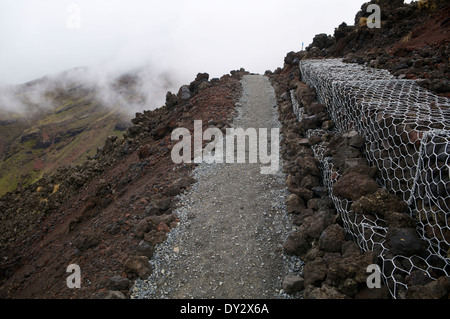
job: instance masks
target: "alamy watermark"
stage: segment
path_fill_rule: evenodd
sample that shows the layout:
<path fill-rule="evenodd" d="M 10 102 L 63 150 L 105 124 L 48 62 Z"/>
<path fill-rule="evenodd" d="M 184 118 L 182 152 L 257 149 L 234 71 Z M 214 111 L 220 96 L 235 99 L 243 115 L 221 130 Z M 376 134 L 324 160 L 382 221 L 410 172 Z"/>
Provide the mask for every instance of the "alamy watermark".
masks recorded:
<path fill-rule="evenodd" d="M 66 272 L 71 274 L 66 278 L 66 281 L 67 287 L 71 289 L 76 288 L 78 289 L 81 288 L 81 270 L 79 265 L 75 264 L 71 264 L 67 267 Z"/>
<path fill-rule="evenodd" d="M 178 164 L 185 163 L 216 163 L 246 163 L 248 158 L 248 163 L 270 164 L 267 166 L 263 166 L 260 170 L 261 174 L 275 174 L 279 169 L 279 128 L 274 128 L 270 129 L 270 139 L 268 133 L 269 129 L 265 128 L 248 128 L 244 130 L 243 128 L 227 128 L 225 136 L 219 128 L 208 128 L 203 132 L 202 125 L 202 121 L 196 120 L 194 124 L 193 149 L 193 161 L 192 158 L 192 136 L 190 131 L 185 128 L 178 128 L 173 131 L 171 136 L 172 141 L 181 140 L 173 146 L 171 157 L 174 163 Z M 212 141 L 206 145 L 203 149 L 203 141 Z M 268 149 L 270 143 L 270 153 Z"/>
<path fill-rule="evenodd" d="M 367 287 L 371 289 L 376 288 L 381 288 L 381 271 L 380 267 L 376 264 L 372 264 L 367 267 L 366 272 L 371 274 L 367 277 L 366 281 Z"/>
<path fill-rule="evenodd" d="M 371 13 L 367 19 L 367 27 L 372 29 L 373 28 L 381 28 L 381 9 L 379 5 L 375 4 L 369 4 L 366 10 L 367 13 Z"/>
<path fill-rule="evenodd" d="M 81 9 L 79 5 L 73 3 L 68 6 L 66 10 L 68 14 L 66 22 L 66 26 L 70 29 L 80 29 L 81 27 Z"/>

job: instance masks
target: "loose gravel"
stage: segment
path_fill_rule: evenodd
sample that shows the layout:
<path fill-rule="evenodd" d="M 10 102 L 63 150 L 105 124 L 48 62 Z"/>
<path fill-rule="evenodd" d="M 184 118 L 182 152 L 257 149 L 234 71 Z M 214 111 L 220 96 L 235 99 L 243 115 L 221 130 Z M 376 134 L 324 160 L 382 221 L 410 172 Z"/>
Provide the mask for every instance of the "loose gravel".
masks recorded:
<path fill-rule="evenodd" d="M 155 247 L 155 252 L 150 262 L 153 268 L 153 274 L 146 280 L 138 279 L 132 288 L 131 298 L 208 299 L 218 298 L 223 299 L 284 298 L 299 297 L 285 294 L 282 288 L 282 281 L 287 274 L 301 272 L 303 264 L 298 258 L 285 255 L 282 250 L 282 245 L 288 234 L 295 229 L 286 210 L 285 201 L 288 194 L 280 158 L 280 168 L 276 174 L 264 175 L 260 173 L 260 167 L 267 164 L 253 164 L 201 163 L 194 169 L 193 176 L 197 181 L 189 190 L 179 196 L 179 205 L 175 211 L 180 219 L 179 225 L 170 232 L 165 242 Z M 259 75 L 246 75 L 242 80 L 243 92 L 237 108 L 238 112 L 234 119 L 233 127 L 252 128 L 280 128 L 274 91 L 267 78 Z"/>

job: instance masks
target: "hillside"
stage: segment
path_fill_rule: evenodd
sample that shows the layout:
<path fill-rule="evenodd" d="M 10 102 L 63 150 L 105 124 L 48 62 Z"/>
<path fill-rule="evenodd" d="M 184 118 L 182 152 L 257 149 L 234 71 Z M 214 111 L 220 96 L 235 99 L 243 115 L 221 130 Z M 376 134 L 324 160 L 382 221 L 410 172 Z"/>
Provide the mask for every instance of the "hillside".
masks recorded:
<path fill-rule="evenodd" d="M 167 226 L 174 227 L 173 221 L 177 218 L 170 213 L 175 204 L 175 196 L 194 182 L 189 175 L 193 165 L 176 166 L 170 159 L 170 151 L 174 143 L 170 138 L 171 131 L 177 127 L 192 128 L 194 119 L 201 119 L 221 129 L 226 129 L 240 91 L 239 78 L 241 73 L 233 70 L 232 75 L 226 75 L 219 79 L 209 79 L 208 74 L 199 74 L 196 79 L 177 94 L 167 93 L 166 103 L 162 108 L 137 114 L 122 138 L 110 137 L 105 141 L 102 149 L 89 160 L 75 166 L 65 166 L 58 169 L 52 175 L 46 176 L 19 192 L 9 193 L 0 199 L 1 223 L 1 250 L 2 262 L 0 270 L 1 285 L 0 294 L 1 298 L 95 298 L 101 290 L 107 288 L 110 277 L 121 276 L 126 270 L 126 264 L 131 262 L 141 240 L 135 233 L 144 222 L 152 219 L 157 227 L 148 239 L 153 245 L 164 240 Z M 76 262 L 84 269 L 84 282 L 90 282 L 80 290 L 71 290 L 67 296 L 67 286 L 55 272 L 64 276 L 67 265 Z"/>
<path fill-rule="evenodd" d="M 285 129 L 282 149 L 289 174 L 286 181 L 294 203 L 303 200 L 307 207 L 294 216 L 293 222 L 300 227 L 288 236 L 283 248 L 287 253 L 298 256 L 304 261 L 304 297 L 310 299 L 382 298 L 414 299 L 447 299 L 450 291 L 449 262 L 450 247 L 448 154 L 449 105 L 449 10 L 448 1 L 421 1 L 406 5 L 399 2 L 371 1 L 382 6 L 382 29 L 367 29 L 364 18 L 367 2 L 355 18 L 356 26 L 340 25 L 333 35 L 319 34 L 305 51 L 288 53 L 283 67 L 265 74 L 270 77 L 279 98 L 279 111 Z M 367 277 L 360 272 L 371 263 L 379 264 L 383 274 L 383 289 L 369 289 L 364 281 Z M 334 215 L 312 197 L 306 186 L 312 181 L 315 185 L 315 193 L 321 189 L 328 193 L 320 199 L 332 198 Z M 311 158 L 321 167 L 321 174 L 311 170 Z M 355 242 L 359 248 L 355 252 L 352 247 Z"/>
<path fill-rule="evenodd" d="M 311 44 L 297 58 L 317 58 L 336 57 L 345 58 L 346 62 L 362 64 L 367 63 L 370 67 L 389 70 L 392 74 L 401 79 L 414 79 L 423 87 L 442 96 L 450 96 L 450 19 L 449 15 L 450 5 L 448 1 L 442 0 L 429 1 L 427 0 L 415 1 L 410 4 L 404 4 L 402 0 L 393 1 L 373 0 L 362 5 L 360 11 L 356 14 L 354 27 L 343 23 L 334 29 L 334 33 L 329 35 L 324 33 L 316 35 Z M 367 8 L 370 3 L 381 5 L 381 28 L 368 28 L 366 24 L 368 15 Z M 287 57 L 289 61 L 296 57 L 292 55 Z"/>
<path fill-rule="evenodd" d="M 103 145 L 105 139 L 110 135 L 121 136 L 127 127 L 131 116 L 122 110 L 119 105 L 112 106 L 108 105 L 98 98 L 95 88 L 74 81 L 65 83 L 60 77 L 54 78 L 46 78 L 9 88 L 7 93 L 2 96 L 0 131 L 1 142 L 0 149 L 0 196 L 7 192 L 26 187 L 46 174 L 51 174 L 59 167 L 71 164 L 77 165 L 85 161 L 87 157 L 95 155 L 97 148 Z"/>
<path fill-rule="evenodd" d="M 84 68 L 77 68 L 44 77 L 21 85 L 3 86 L 0 90 L 0 195 L 23 188 L 35 182 L 46 174 L 50 175 L 63 165 L 79 165 L 89 158 L 96 155 L 97 149 L 103 146 L 105 140 L 110 136 L 122 137 L 125 130 L 132 125 L 130 121 L 136 112 L 146 109 L 154 109 L 161 106 L 153 99 L 155 95 L 163 96 L 173 86 L 171 76 L 166 74 L 158 74 L 159 81 L 153 82 L 156 75 L 147 67 L 141 67 L 122 74 L 104 74 L 92 69 Z"/>
<path fill-rule="evenodd" d="M 368 265 L 391 260 L 395 294 L 401 298 L 448 298 L 450 290 L 448 273 L 449 233 L 448 202 L 448 158 L 448 147 L 437 137 L 432 151 L 441 152 L 424 171 L 431 170 L 430 193 L 441 196 L 437 204 L 423 198 L 414 199 L 423 209 L 416 212 L 402 197 L 406 192 L 388 192 L 380 184 L 383 172 L 376 164 L 367 162 L 364 151 L 369 138 L 353 130 L 340 133 L 324 93 L 334 88 L 325 81 L 335 76 L 342 85 L 349 78 L 361 76 L 370 86 L 378 76 L 395 85 L 398 80 L 415 80 L 411 90 L 396 97 L 405 104 L 413 102 L 446 115 L 450 88 L 449 1 L 421 1 L 407 5 L 400 1 L 372 0 L 382 7 L 382 29 L 368 29 L 365 23 L 367 2 L 356 15 L 355 26 L 340 24 L 332 35 L 318 34 L 305 51 L 287 53 L 282 66 L 263 75 L 255 75 L 241 69 L 211 80 L 208 73 L 198 73 L 197 77 L 174 93 L 167 91 L 165 105 L 155 109 L 139 92 L 139 77 L 132 73 L 119 77 L 113 86 L 118 104 L 143 105 L 144 111 L 135 113 L 127 126 L 119 109 L 98 98 L 96 87 L 75 83 L 53 86 L 44 96 L 54 107 L 39 110 L 30 119 L 11 112 L 2 114 L 0 154 L 3 159 L 0 166 L 0 201 L 0 298 L 77 298 L 213 297 L 244 295 L 317 299 L 392 298 L 391 286 L 371 290 L 366 283 Z M 268 127 L 280 125 L 280 151 L 282 167 L 275 177 L 266 178 L 244 165 L 175 164 L 170 156 L 174 145 L 171 134 L 177 127 L 193 131 L 195 120 L 202 120 L 203 129 L 216 128 L 223 132 L 236 125 Z M 415 120 L 402 122 L 371 109 L 372 113 L 357 115 L 350 121 L 367 123 L 374 113 L 378 127 L 384 124 L 392 138 L 378 138 L 384 154 L 403 152 L 395 143 L 405 144 L 406 153 L 399 156 L 408 166 L 390 173 L 398 183 L 415 168 L 416 153 L 423 150 L 423 126 L 411 127 L 422 120 L 417 112 L 398 112 L 399 116 L 410 116 Z M 68 289 L 66 267 L 75 263 L 83 269 L 81 289 Z M 340 97 L 350 100 L 348 108 L 377 99 L 377 94 L 359 95 L 345 86 Z M 348 220 L 361 221 L 362 237 L 373 249 L 361 249 L 347 225 Z M 425 255 L 424 238 L 437 241 L 435 254 L 430 259 Z M 16 94 L 30 90 L 47 78 L 21 87 Z M 308 82 L 314 75 L 324 82 L 323 89 Z M 418 237 L 412 212 L 417 213 L 422 231 Z M 423 217 L 424 209 L 438 210 L 438 214 Z M 380 111 L 392 101 L 377 101 Z M 424 102 L 422 96 L 433 98 L 439 104 Z M 415 175 L 417 180 L 430 178 L 424 173 Z M 40 103 L 28 103 L 27 107 L 33 111 Z M 420 196 L 428 190 L 418 186 L 417 192 Z M 318 75 L 313 73 L 320 69 L 317 62 L 326 70 Z M 341 215 L 343 207 L 356 210 Z M 441 122 L 439 128 L 446 128 L 448 117 Z M 339 78 L 336 69 L 348 72 Z M 386 229 L 386 240 L 379 234 Z"/>

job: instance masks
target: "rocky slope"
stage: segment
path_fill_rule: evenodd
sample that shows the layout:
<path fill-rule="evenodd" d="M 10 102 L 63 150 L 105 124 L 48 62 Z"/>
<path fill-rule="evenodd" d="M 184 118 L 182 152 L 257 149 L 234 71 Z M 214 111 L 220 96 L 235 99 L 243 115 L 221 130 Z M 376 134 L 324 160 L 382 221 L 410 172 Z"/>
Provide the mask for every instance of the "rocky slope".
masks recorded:
<path fill-rule="evenodd" d="M 98 298 L 100 293 L 111 290 L 123 290 L 125 296 L 131 279 L 148 275 L 148 259 L 152 256 L 153 246 L 164 240 L 168 230 L 176 225 L 176 218 L 171 209 L 175 203 L 174 197 L 188 187 L 194 181 L 190 177 L 191 165 L 175 165 L 169 155 L 174 143 L 170 136 L 173 129 L 177 127 L 192 129 L 194 120 L 202 120 L 212 126 L 225 129 L 232 118 L 234 106 L 240 94 L 239 78 L 245 71 L 232 71 L 232 75 L 226 75 L 219 79 L 209 79 L 208 74 L 202 73 L 189 85 L 183 86 L 177 94 L 167 93 L 165 107 L 137 114 L 122 138 L 111 135 L 93 157 L 79 165 L 59 168 L 50 176 L 46 176 L 20 191 L 8 193 L 0 199 L 1 236 L 0 293 L 1 298 Z M 83 271 L 82 289 L 68 290 L 66 283 L 66 266 L 77 263 Z"/>
<path fill-rule="evenodd" d="M 327 298 L 336 299 L 359 298 L 391 298 L 386 285 L 379 289 L 367 289 L 365 268 L 370 264 L 379 262 L 376 252 L 362 252 L 344 229 L 344 223 L 322 184 L 322 173 L 312 147 L 324 144 L 323 155 L 333 158 L 333 162 L 342 177 L 333 185 L 333 192 L 336 196 L 353 200 L 352 209 L 356 212 L 379 212 L 391 227 L 385 244 L 393 251 L 409 256 L 424 249 L 415 229 L 415 223 L 407 213 L 408 208 L 401 198 L 386 191 L 377 184 L 378 168 L 369 166 L 360 152 L 365 140 L 354 131 L 341 134 L 332 131 L 334 124 L 323 104 L 318 103 L 315 90 L 302 82 L 298 62 L 303 59 L 342 58 L 349 63 L 357 63 L 386 69 L 400 78 L 417 79 L 419 84 L 440 95 L 448 96 L 449 64 L 449 8 L 446 1 L 424 2 L 403 5 L 401 1 L 371 1 L 381 5 L 383 22 L 381 30 L 372 30 L 357 22 L 364 18 L 366 3 L 355 17 L 357 27 L 342 25 L 335 30 L 334 37 L 323 34 L 317 35 L 306 51 L 287 53 L 284 66 L 273 72 L 267 72 L 277 92 L 280 117 L 283 127 L 282 153 L 286 162 L 287 184 L 291 193 L 287 200 L 288 209 L 293 215 L 293 222 L 300 227 L 288 237 L 283 248 L 287 254 L 299 256 L 305 263 L 303 274 L 305 288 L 303 293 L 305 298 Z M 408 291 L 402 287 L 397 290 L 397 298 L 420 298 L 447 299 L 450 291 L 450 279 L 440 269 L 432 272 L 437 281 L 433 281 L 422 271 L 419 269 L 395 276 L 397 281 L 409 284 Z M 294 109 L 302 106 L 305 115 L 299 123 Z M 306 134 L 311 129 L 327 130 L 326 134 L 319 136 Z"/>
<path fill-rule="evenodd" d="M 156 74 L 148 67 L 141 67 L 122 74 L 102 72 L 92 68 L 76 68 L 52 75 L 46 76 L 24 84 L 0 87 L 0 197 L 7 192 L 26 187 L 45 175 L 52 174 L 61 166 L 81 164 L 88 158 L 96 154 L 97 148 L 102 147 L 108 136 L 121 137 L 126 129 L 131 126 L 131 121 L 135 112 L 145 109 L 152 110 L 160 106 L 155 97 L 166 93 L 173 85 L 172 76 L 164 73 Z"/>
<path fill-rule="evenodd" d="M 304 282 L 303 297 L 307 299 L 390 299 L 391 295 L 387 286 L 382 285 L 380 289 L 369 289 L 366 282 L 368 275 L 365 271 L 370 264 L 378 264 L 379 260 L 375 251 L 362 252 L 358 246 L 344 228 L 344 222 L 322 182 L 323 178 L 321 166 L 311 147 L 324 144 L 323 155 L 333 159 L 334 167 L 342 176 L 333 186 L 334 196 L 355 200 L 351 207 L 356 212 L 376 212 L 382 215 L 392 227 L 392 231 L 402 230 L 398 236 L 392 233 L 386 244 L 393 250 L 408 256 L 420 252 L 423 247 L 415 228 L 415 222 L 407 213 L 408 207 L 401 197 L 389 193 L 377 184 L 378 169 L 368 165 L 361 151 L 365 140 L 354 131 L 339 134 L 332 131 L 333 122 L 327 113 L 325 106 L 317 101 L 315 90 L 301 82 L 298 64 L 286 64 L 283 69 L 269 75 L 277 93 L 279 111 L 283 137 L 281 148 L 281 153 L 285 161 L 284 169 L 287 176 L 286 182 L 290 193 L 286 202 L 288 211 L 292 214 L 294 224 L 298 226 L 297 230 L 289 234 L 282 247 L 286 254 L 300 257 L 305 263 L 302 275 Z M 409 289 L 398 289 L 396 298 L 420 298 L 447 299 L 450 292 L 450 278 L 438 270 L 433 275 L 440 279 L 433 281 L 419 269 L 396 279 L 408 283 Z M 291 92 L 305 112 L 305 118 L 299 122 L 294 111 Z M 329 130 L 326 134 L 307 136 L 307 130 L 320 129 Z"/>
<path fill-rule="evenodd" d="M 155 110 L 138 113 L 122 137 L 112 136 L 106 138 L 88 160 L 73 166 L 52 167 L 53 173 L 0 198 L 0 298 L 101 298 L 129 297 L 132 280 L 137 278 L 146 279 L 152 272 L 149 262 L 156 245 L 163 242 L 171 228 L 177 227 L 179 220 L 172 210 L 176 205 L 176 196 L 188 189 L 195 180 L 190 176 L 194 165 L 175 165 L 169 156 L 174 143 L 169 136 L 176 127 L 192 129 L 194 119 L 223 130 L 230 125 L 235 113 L 235 105 L 241 95 L 240 78 L 249 72 L 240 70 L 216 79 L 210 79 L 207 73 L 199 73 L 193 82 L 180 88 L 177 94 L 167 93 L 165 106 Z M 287 277 L 284 284 L 285 291 L 302 292 L 305 298 L 391 298 L 387 288 L 369 290 L 366 284 L 367 266 L 378 261 L 373 252 L 363 253 L 344 230 L 342 221 L 322 184 L 320 167 L 311 147 L 322 142 L 322 138 L 305 135 L 307 130 L 316 128 L 331 129 L 333 124 L 324 106 L 317 102 L 315 92 L 301 81 L 298 64 L 301 59 L 332 57 L 344 57 L 348 62 L 359 63 L 389 70 L 400 78 L 420 79 L 420 84 L 439 94 L 448 96 L 449 63 L 448 16 L 449 9 L 446 1 L 424 1 L 404 6 L 401 1 L 371 1 L 381 5 L 383 22 L 381 30 L 364 28 L 365 4 L 355 18 L 356 26 L 339 25 L 332 36 L 318 34 L 305 52 L 288 52 L 283 67 L 266 74 L 270 79 L 277 95 L 282 137 L 281 151 L 290 194 L 285 203 L 297 230 L 288 236 L 283 246 L 285 254 L 299 256 L 305 263 L 300 288 Z M 354 131 L 344 135 L 330 134 L 324 136 L 329 146 L 325 151 L 340 161 L 346 177 L 335 190 L 343 196 L 369 199 L 358 202 L 361 208 L 385 210 L 390 213 L 406 211 L 400 198 L 384 193 L 375 181 L 377 170 L 362 161 L 361 145 L 364 141 Z M 430 282 L 416 272 L 403 278 L 415 287 L 400 294 L 404 298 L 448 298 L 450 283 L 447 277 Z M 80 265 L 82 272 L 82 289 L 68 289 L 66 267 L 73 263 Z M 0 146 L 0 152 L 10 155 L 11 146 L 32 124 L 23 121 Z M 293 110 L 290 90 L 308 114 L 307 120 L 298 122 Z M 411 230 L 410 220 L 391 213 L 391 221 Z M 46 145 L 44 134 L 33 135 L 33 130 L 28 130 L 35 139 L 29 146 Z M 125 76 L 118 83 L 133 88 L 134 76 Z M 353 158 L 357 164 L 351 169 L 347 168 L 345 158 Z M 392 239 L 390 244 L 400 246 L 402 237 Z M 15 123 L 13 119 L 0 123 L 6 126 Z M 48 135 L 55 137 L 49 145 L 56 145 L 57 135 Z M 86 94 L 80 94 L 80 106 Z"/>
<path fill-rule="evenodd" d="M 361 10 L 355 15 L 355 26 L 350 26 L 344 23 L 336 27 L 333 35 L 317 34 L 304 53 L 293 53 L 287 57 L 288 61 L 305 58 L 342 57 L 346 62 L 366 64 L 372 67 L 386 69 L 399 78 L 414 79 L 422 86 L 437 94 L 450 97 L 450 4 L 444 0 L 423 0 L 405 4 L 400 0 L 393 1 L 373 0 L 362 5 Z M 380 5 L 381 11 L 381 28 L 368 28 L 366 22 L 368 16 L 367 7 L 371 3 Z"/>

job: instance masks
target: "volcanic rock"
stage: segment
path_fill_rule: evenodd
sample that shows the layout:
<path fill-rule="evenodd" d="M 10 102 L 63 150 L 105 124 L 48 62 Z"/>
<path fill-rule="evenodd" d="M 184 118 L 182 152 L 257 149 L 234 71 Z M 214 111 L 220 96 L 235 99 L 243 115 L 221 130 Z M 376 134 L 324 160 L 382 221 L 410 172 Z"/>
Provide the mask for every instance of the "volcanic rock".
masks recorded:
<path fill-rule="evenodd" d="M 352 200 L 354 201 L 359 199 L 363 196 L 369 195 L 374 193 L 378 190 L 379 186 L 377 182 L 372 178 L 367 175 L 359 173 L 354 172 L 350 172 L 339 179 L 333 186 L 333 194 L 339 197 Z"/>

